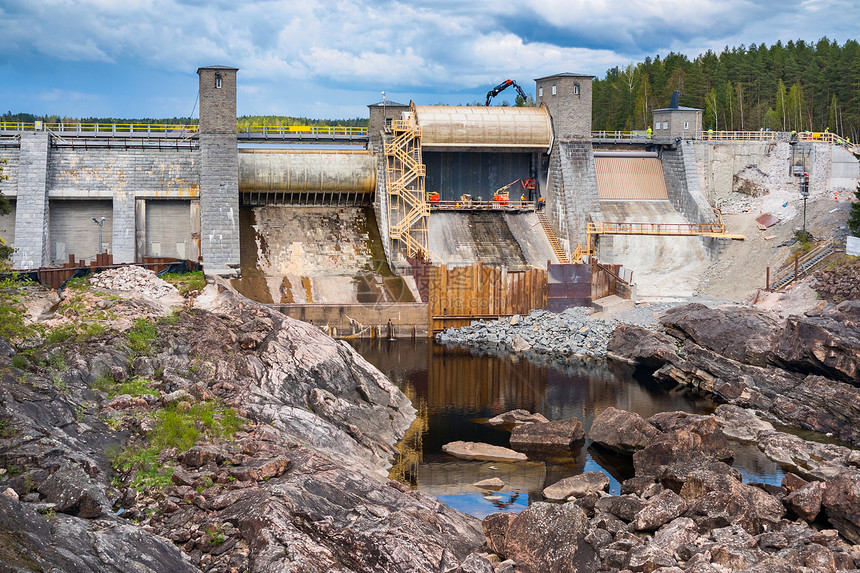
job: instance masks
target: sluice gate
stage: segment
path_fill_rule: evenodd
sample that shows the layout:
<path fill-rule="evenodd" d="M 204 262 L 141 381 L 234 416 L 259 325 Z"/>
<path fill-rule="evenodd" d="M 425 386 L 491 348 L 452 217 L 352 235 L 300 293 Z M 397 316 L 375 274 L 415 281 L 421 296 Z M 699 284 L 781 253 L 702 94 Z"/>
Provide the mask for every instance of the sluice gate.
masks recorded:
<path fill-rule="evenodd" d="M 239 155 L 239 191 L 244 205 L 254 206 L 276 204 L 315 205 L 364 205 L 372 202 L 377 183 L 376 161 L 371 151 L 325 150 L 263 150 L 241 149 Z"/>

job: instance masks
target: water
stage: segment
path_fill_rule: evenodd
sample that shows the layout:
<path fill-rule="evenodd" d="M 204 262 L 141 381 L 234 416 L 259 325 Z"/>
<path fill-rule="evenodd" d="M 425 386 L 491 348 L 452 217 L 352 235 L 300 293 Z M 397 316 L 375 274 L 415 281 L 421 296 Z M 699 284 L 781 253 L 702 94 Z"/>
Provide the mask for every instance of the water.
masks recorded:
<path fill-rule="evenodd" d="M 718 403 L 690 390 L 658 382 L 626 365 L 603 361 L 592 361 L 557 367 L 540 366 L 524 360 L 472 355 L 468 350 L 447 348 L 426 339 L 412 340 L 355 340 L 350 342 L 360 353 L 407 393 L 426 415 L 426 431 L 421 431 L 421 420 L 413 427 L 414 439 L 404 448 L 406 463 L 399 470 L 398 478 L 419 490 L 436 496 L 451 506 L 480 518 L 498 511 L 522 511 L 531 501 L 542 500 L 541 489 L 563 478 L 589 471 L 602 471 L 610 477 L 610 492 L 619 493 L 619 483 L 633 476 L 632 458 L 604 450 L 587 440 L 581 448 L 573 451 L 530 458 L 528 463 L 506 463 L 461 460 L 443 453 L 442 445 L 457 440 L 482 442 L 509 447 L 509 432 L 485 424 L 488 418 L 515 408 L 539 412 L 552 420 L 577 417 L 587 434 L 595 417 L 608 406 L 639 413 L 644 419 L 659 412 L 679 410 L 708 415 Z M 753 446 L 731 443 L 736 455 L 734 465 L 742 474 L 745 482 L 780 484 L 785 472 Z M 491 477 L 499 477 L 507 484 L 505 489 L 495 492 L 474 488 L 473 483 Z"/>

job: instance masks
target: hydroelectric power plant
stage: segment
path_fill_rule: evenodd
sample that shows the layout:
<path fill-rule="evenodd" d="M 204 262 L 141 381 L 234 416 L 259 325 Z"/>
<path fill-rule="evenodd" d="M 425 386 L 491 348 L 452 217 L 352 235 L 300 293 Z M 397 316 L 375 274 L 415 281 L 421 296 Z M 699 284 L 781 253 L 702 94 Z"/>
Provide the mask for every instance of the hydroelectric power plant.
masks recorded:
<path fill-rule="evenodd" d="M 200 261 L 208 274 L 231 276 L 241 293 L 342 336 L 420 335 L 480 318 L 506 316 L 538 308 L 560 309 L 605 298 L 690 296 L 701 272 L 714 262 L 729 240 L 743 238 L 729 233 L 713 206 L 736 185 L 744 171 L 792 148 L 784 161 L 784 183 L 794 182 L 797 166 L 811 175 L 812 185 L 828 189 L 857 178 L 857 160 L 824 133 L 789 142 L 787 134 L 772 132 L 717 134 L 702 132 L 702 110 L 679 106 L 676 96 L 667 108 L 653 110 L 653 132 L 592 132 L 592 75 L 563 73 L 535 79 L 536 107 L 433 106 L 383 101 L 369 105 L 369 128 L 236 128 L 237 68 L 216 66 L 199 68 L 200 126 L 34 125 L 0 124 L 0 149 L 9 162 L 0 189 L 12 201 L 13 214 L 0 218 L 0 237 L 16 248 L 13 267 L 25 271 L 78 263 L 108 252 L 114 264 L 139 262 L 152 257 Z"/>

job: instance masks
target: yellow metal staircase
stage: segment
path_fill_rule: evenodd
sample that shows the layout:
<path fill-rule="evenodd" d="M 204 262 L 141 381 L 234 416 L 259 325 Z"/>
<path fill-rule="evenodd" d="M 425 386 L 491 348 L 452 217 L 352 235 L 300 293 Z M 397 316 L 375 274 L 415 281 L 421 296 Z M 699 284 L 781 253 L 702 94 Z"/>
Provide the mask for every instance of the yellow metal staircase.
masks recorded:
<path fill-rule="evenodd" d="M 401 241 L 405 247 L 407 256 L 429 259 L 428 221 L 430 209 L 425 197 L 425 179 L 426 169 L 421 160 L 421 128 L 410 119 L 392 121 L 391 128 L 392 136 L 385 141 L 384 148 L 386 159 L 386 186 L 388 194 L 388 225 L 390 238 Z"/>
<path fill-rule="evenodd" d="M 559 262 L 563 264 L 567 264 L 570 262 L 557 237 L 554 230 L 543 212 L 538 212 L 537 215 L 549 242 Z"/>

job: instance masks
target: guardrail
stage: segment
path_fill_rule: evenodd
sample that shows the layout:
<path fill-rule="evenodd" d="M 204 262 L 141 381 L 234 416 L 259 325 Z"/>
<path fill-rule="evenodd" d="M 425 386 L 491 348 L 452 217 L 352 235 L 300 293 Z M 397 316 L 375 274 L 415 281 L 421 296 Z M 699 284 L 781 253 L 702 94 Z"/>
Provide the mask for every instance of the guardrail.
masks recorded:
<path fill-rule="evenodd" d="M 830 255 L 834 252 L 835 246 L 832 239 L 828 239 L 823 243 L 802 256 L 799 253 L 795 255 L 793 267 L 784 268 L 776 274 L 775 280 L 768 285 L 768 289 L 772 291 L 776 291 L 792 284 L 800 278 L 804 277 L 812 271 Z"/>
<path fill-rule="evenodd" d="M 725 228 L 721 223 L 703 224 L 652 223 L 616 222 L 589 222 L 587 226 L 587 234 L 640 235 L 687 236 L 718 235 L 724 234 Z"/>
<path fill-rule="evenodd" d="M 528 211 L 535 210 L 534 202 L 508 201 L 503 202 L 484 200 L 473 200 L 469 201 L 428 201 L 431 210 L 513 210 Z"/>
<path fill-rule="evenodd" d="M 199 126 L 195 124 L 147 124 L 125 123 L 36 122 L 8 122 L 0 121 L 0 132 L 25 132 L 44 131 L 63 134 L 111 136 L 143 135 L 160 136 L 185 136 L 197 134 Z M 237 128 L 237 134 L 263 137 L 318 136 L 351 138 L 360 138 L 367 137 L 368 127 L 322 125 L 266 126 L 256 125 Z"/>
<path fill-rule="evenodd" d="M 592 131 L 591 134 L 592 139 L 613 140 L 627 140 L 650 139 L 650 138 L 645 130 L 634 130 L 632 131 Z"/>
<path fill-rule="evenodd" d="M 343 126 L 327 126 L 322 125 L 318 126 L 250 126 L 238 129 L 238 133 L 247 134 L 272 135 L 313 135 L 344 136 L 363 137 L 367 136 L 368 129 L 365 127 Z"/>

